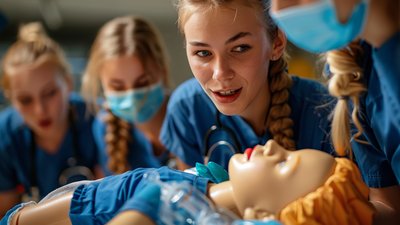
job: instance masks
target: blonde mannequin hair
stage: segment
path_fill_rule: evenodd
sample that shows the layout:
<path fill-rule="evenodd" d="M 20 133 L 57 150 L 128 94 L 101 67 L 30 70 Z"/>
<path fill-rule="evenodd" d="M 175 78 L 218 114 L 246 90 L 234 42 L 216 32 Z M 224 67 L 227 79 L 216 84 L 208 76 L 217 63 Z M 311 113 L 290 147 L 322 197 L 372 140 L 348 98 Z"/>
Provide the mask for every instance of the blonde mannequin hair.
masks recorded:
<path fill-rule="evenodd" d="M 350 142 L 351 138 L 351 130 L 349 117 L 348 100 L 352 100 L 354 107 L 351 116 L 353 122 L 358 130 L 354 137 L 355 140 L 361 141 L 357 139 L 362 133 L 363 129 L 358 119 L 359 101 L 359 97 L 366 89 L 363 83 L 362 84 L 363 71 L 357 61 L 362 55 L 362 49 L 357 40 L 355 42 L 350 43 L 346 48 L 331 51 L 326 54 L 326 61 L 329 65 L 331 76 L 328 82 L 328 86 L 330 94 L 338 98 L 338 101 L 333 112 L 332 127 L 332 139 L 336 152 L 341 156 L 347 155 L 351 156 L 351 147 Z"/>
<path fill-rule="evenodd" d="M 286 206 L 278 215 L 278 219 L 286 225 L 297 225 L 301 224 L 308 225 L 338 224 L 345 225 L 365 225 L 372 224 L 374 209 L 372 205 L 368 202 L 369 188 L 363 182 L 357 166 L 348 159 L 344 158 L 336 158 L 336 166 L 334 172 L 326 181 L 323 186 L 301 198 L 300 198 Z"/>
<path fill-rule="evenodd" d="M 293 121 L 290 117 L 291 112 L 291 108 L 288 103 L 289 97 L 289 90 L 292 84 L 292 80 L 286 71 L 287 68 L 286 53 L 280 58 L 270 62 L 268 79 L 269 83 L 269 88 L 271 92 L 271 100 L 269 112 L 267 120 L 268 128 L 274 140 L 287 149 L 294 150 L 295 148 L 295 143 L 293 139 Z M 182 0 L 178 0 L 176 4 L 178 11 L 178 24 L 180 31 L 184 34 L 183 28 L 185 23 L 194 12 L 199 11 L 208 11 L 223 7 L 236 2 L 243 5 L 254 8 L 261 20 L 264 21 L 266 31 L 271 41 L 272 41 L 278 36 L 278 29 L 276 25 L 270 17 L 267 12 L 269 8 L 269 4 L 262 0 Z"/>
<path fill-rule="evenodd" d="M 63 51 L 59 45 L 50 38 L 49 38 L 40 22 L 33 22 L 21 26 L 19 30 L 18 39 L 8 50 L 5 55 L 2 62 L 3 73 L 1 84 L 6 96 L 9 97 L 10 91 L 10 78 L 20 69 L 26 67 L 36 67 L 45 63 L 51 63 L 57 66 L 62 77 L 67 83 L 67 84 L 72 86 L 72 79 L 69 65 L 68 64 Z"/>
<path fill-rule="evenodd" d="M 160 75 L 165 88 L 169 87 L 168 72 L 168 68 L 163 46 L 159 35 L 153 26 L 143 19 L 132 16 L 125 16 L 116 18 L 106 23 L 99 31 L 92 47 L 87 67 L 82 79 L 82 94 L 88 103 L 92 113 L 98 110 L 96 103 L 97 98 L 101 95 L 100 90 L 100 72 L 104 61 L 118 57 L 129 56 L 136 56 L 141 60 L 146 74 L 149 74 L 155 80 Z M 130 136 L 130 125 L 126 122 L 113 115 L 110 110 L 107 110 L 107 114 L 104 119 L 107 125 L 107 129 L 105 137 L 109 159 L 109 166 L 110 170 L 116 173 L 121 173 L 130 169 L 127 161 L 128 147 L 128 142 L 131 141 Z"/>

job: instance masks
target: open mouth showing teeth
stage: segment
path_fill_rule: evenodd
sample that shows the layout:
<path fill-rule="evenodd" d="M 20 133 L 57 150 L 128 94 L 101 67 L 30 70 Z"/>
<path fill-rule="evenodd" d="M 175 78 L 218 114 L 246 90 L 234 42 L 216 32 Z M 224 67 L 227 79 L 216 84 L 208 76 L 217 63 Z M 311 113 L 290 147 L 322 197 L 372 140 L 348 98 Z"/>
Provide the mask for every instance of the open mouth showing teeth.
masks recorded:
<path fill-rule="evenodd" d="M 222 96 L 228 96 L 233 95 L 239 92 L 241 89 L 237 89 L 235 90 L 220 91 L 216 92 L 216 93 Z"/>

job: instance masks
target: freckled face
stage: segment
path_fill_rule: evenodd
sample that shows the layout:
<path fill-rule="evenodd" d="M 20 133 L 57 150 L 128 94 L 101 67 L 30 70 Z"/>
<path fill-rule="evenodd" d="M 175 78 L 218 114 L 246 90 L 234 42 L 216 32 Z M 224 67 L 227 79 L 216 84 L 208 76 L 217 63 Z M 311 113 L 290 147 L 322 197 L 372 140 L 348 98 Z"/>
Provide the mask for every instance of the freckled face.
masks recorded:
<path fill-rule="evenodd" d="M 289 203 L 315 190 L 322 185 L 331 174 L 335 163 L 334 158 L 328 154 L 321 151 L 308 149 L 293 151 L 288 151 L 271 139 L 263 146 L 256 146 L 252 151 L 248 151 L 244 154 L 237 154 L 232 157 L 230 161 L 229 168 L 230 179 L 232 183 L 235 200 L 241 212 L 250 207 L 257 209 L 262 209 L 272 213 L 276 213 Z"/>
<path fill-rule="evenodd" d="M 196 12 L 190 16 L 183 26 L 185 36 L 187 57 L 192 71 L 195 77 L 199 82 L 204 90 L 214 103 L 220 112 L 227 115 L 250 115 L 261 108 L 265 109 L 269 91 L 267 85 L 267 81 L 269 62 L 271 55 L 271 44 L 261 20 L 255 14 L 255 10 L 249 7 L 234 3 L 227 7 L 221 7 L 212 11 L 205 12 L 201 11 Z"/>
<path fill-rule="evenodd" d="M 68 98 L 70 87 L 68 83 L 60 73 L 59 69 L 54 65 L 50 63 L 46 63 L 33 67 L 25 67 L 20 69 L 10 77 L 10 99 L 12 104 L 20 113 L 24 119 L 25 123 L 39 136 L 49 136 L 62 130 L 67 125 L 68 107 L 69 107 Z"/>

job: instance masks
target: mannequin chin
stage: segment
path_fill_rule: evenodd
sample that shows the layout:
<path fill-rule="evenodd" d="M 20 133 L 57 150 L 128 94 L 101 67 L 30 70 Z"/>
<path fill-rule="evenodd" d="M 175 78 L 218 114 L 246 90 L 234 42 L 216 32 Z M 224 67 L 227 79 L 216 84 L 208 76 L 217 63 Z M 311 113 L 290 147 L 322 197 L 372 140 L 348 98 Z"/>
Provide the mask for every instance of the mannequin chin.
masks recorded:
<path fill-rule="evenodd" d="M 257 220 L 264 221 L 269 220 L 276 219 L 274 214 L 265 210 L 257 210 L 253 208 L 249 207 L 250 208 L 246 208 L 244 211 L 243 219 L 248 220 Z"/>

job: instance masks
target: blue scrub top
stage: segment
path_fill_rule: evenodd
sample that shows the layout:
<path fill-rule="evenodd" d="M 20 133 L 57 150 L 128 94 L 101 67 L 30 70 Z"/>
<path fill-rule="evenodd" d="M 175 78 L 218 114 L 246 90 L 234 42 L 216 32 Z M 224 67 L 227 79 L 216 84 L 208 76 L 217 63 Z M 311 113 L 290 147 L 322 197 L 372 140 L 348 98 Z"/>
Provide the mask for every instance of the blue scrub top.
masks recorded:
<path fill-rule="evenodd" d="M 365 43 L 363 43 L 365 59 L 364 62 L 364 75 L 367 88 L 367 91 L 361 99 L 360 106 L 360 120 L 363 125 L 364 131 L 363 135 L 361 139 L 366 141 L 370 144 L 353 143 L 353 146 L 357 145 L 357 148 L 353 149 L 355 157 L 361 172 L 364 180 L 369 187 L 378 188 L 391 186 L 400 184 L 400 64 L 398 61 L 400 58 L 400 32 L 398 32 L 378 49 L 373 49 Z"/>
<path fill-rule="evenodd" d="M 167 114 L 161 131 L 160 138 L 164 146 L 184 162 L 190 166 L 195 166 L 196 162 L 204 163 L 203 157 L 206 151 L 205 137 L 210 127 L 216 124 L 216 118 L 217 110 L 210 98 L 205 93 L 196 79 L 192 78 L 182 84 L 175 90 L 170 99 L 168 106 Z M 322 85 L 318 82 L 293 76 L 293 85 L 290 90 L 290 97 L 289 102 L 292 110 L 291 117 L 294 122 L 294 138 L 296 145 L 296 149 L 310 148 L 322 150 L 329 153 L 333 152 L 329 134 L 330 130 L 330 124 L 328 117 L 335 103 Z M 225 140 L 231 143 L 235 136 L 239 142 L 241 153 L 248 147 L 253 147 L 258 144 L 264 145 L 271 137 L 268 131 L 262 136 L 256 135 L 251 126 L 239 116 L 226 116 L 221 114 L 220 119 L 222 124 L 230 129 L 235 135 L 228 135 L 227 132 L 217 132 L 211 139 L 211 143 L 220 140 Z M 229 159 L 233 154 L 224 154 L 209 159 L 227 168 Z"/>
<path fill-rule="evenodd" d="M 139 192 L 148 185 L 149 180 L 143 179 L 143 175 L 147 172 L 153 170 L 157 171 L 160 176 L 161 181 L 187 181 L 201 192 L 206 194 L 208 179 L 184 172 L 171 169 L 167 167 L 162 167 L 157 169 L 141 168 L 118 175 L 107 177 L 99 181 L 92 182 L 88 184 L 79 186 L 74 192 L 71 203 L 69 216 L 73 225 L 90 225 L 105 224 L 115 216 L 122 208 L 125 202 L 130 199 L 134 198 L 135 194 Z M 135 201 L 130 203 L 129 210 L 137 210 L 152 218 L 157 217 L 157 212 L 152 208 L 146 207 L 146 202 Z"/>
<path fill-rule="evenodd" d="M 128 160 L 131 170 L 141 167 L 160 167 L 161 165 L 159 160 L 153 153 L 153 147 L 151 143 L 145 136 L 142 132 L 135 128 L 134 124 L 131 124 L 131 140 L 128 145 Z M 106 131 L 107 126 L 102 118 L 107 114 L 104 110 L 98 113 L 93 124 L 93 131 L 95 139 L 96 144 L 98 149 L 99 162 L 105 175 L 110 175 L 114 173 L 109 170 L 107 163 L 108 163 L 108 155 L 106 147 L 105 137 Z"/>
<path fill-rule="evenodd" d="M 59 187 L 59 174 L 66 168 L 68 168 L 67 160 L 73 156 L 73 138 L 75 138 L 79 147 L 79 157 L 80 165 L 93 169 L 97 163 L 97 152 L 91 130 L 93 118 L 87 115 L 85 102 L 77 94 L 71 94 L 69 100 L 70 105 L 75 109 L 76 115 L 75 127 L 77 132 L 74 136 L 71 126 L 68 130 L 61 145 L 56 154 L 51 154 L 47 153 L 36 145 L 36 167 L 37 181 L 40 197 L 43 197 L 53 190 Z M 23 119 L 14 108 L 10 107 L 1 112 L 0 119 L 0 192 L 13 190 L 20 185 L 26 190 L 30 190 L 31 172 L 31 164 L 32 134 L 30 128 L 24 123 Z"/>

